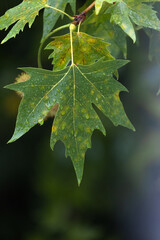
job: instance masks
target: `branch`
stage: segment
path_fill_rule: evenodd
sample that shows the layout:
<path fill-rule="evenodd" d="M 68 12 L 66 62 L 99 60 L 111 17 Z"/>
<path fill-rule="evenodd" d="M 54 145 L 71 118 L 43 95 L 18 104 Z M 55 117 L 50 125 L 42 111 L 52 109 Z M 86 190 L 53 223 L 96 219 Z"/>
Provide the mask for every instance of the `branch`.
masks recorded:
<path fill-rule="evenodd" d="M 89 7 L 84 10 L 84 11 L 86 14 L 95 6 L 95 2 L 96 2 L 95 0 Z"/>
<path fill-rule="evenodd" d="M 74 19 L 73 24 L 76 26 L 82 23 L 83 23 L 84 19 L 85 20 L 87 13 L 95 6 L 95 2 L 97 1 L 95 1 L 81 13 L 78 15 L 74 15 L 75 18 Z"/>

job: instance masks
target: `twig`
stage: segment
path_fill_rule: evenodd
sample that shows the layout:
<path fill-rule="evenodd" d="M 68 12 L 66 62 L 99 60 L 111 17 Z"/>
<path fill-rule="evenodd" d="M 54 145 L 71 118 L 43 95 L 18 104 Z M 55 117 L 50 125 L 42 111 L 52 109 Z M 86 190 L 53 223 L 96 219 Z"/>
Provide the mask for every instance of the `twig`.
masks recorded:
<path fill-rule="evenodd" d="M 95 2 L 96 2 L 95 0 L 89 7 L 84 10 L 84 11 L 86 14 L 95 6 Z"/>
<path fill-rule="evenodd" d="M 95 5 L 95 2 L 97 1 L 95 1 L 81 13 L 78 15 L 74 15 L 74 19 L 73 24 L 76 26 L 80 24 L 81 23 L 83 23 L 84 19 L 85 21 L 86 15 Z"/>

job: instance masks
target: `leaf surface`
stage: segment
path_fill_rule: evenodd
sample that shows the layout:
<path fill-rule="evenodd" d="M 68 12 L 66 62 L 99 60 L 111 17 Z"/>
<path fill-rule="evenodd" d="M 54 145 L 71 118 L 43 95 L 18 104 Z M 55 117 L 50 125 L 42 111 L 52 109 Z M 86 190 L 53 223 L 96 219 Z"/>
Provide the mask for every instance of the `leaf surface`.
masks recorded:
<path fill-rule="evenodd" d="M 59 12 L 55 11 L 52 9 L 47 8 L 44 10 L 43 25 L 43 33 L 42 40 L 48 35 L 53 28 L 56 23 L 58 19 L 62 14 Z M 65 11 L 66 5 L 69 4 L 70 4 L 71 7 L 73 12 L 75 12 L 76 4 L 76 0 L 57 0 L 59 1 L 52 0 L 48 0 L 48 5 L 54 7 L 63 11 Z"/>
<path fill-rule="evenodd" d="M 108 2 L 106 3 L 112 4 L 116 2 L 116 3 L 122 1 L 120 0 L 115 0 L 117 1 L 113 0 L 96 0 L 95 7 L 95 11 L 97 16 L 98 15 L 102 7 L 103 2 Z"/>
<path fill-rule="evenodd" d="M 91 136 L 94 130 L 98 129 L 105 134 L 105 130 L 100 119 L 94 109 L 92 104 L 94 104 L 112 121 L 115 126 L 120 125 L 134 130 L 134 128 L 128 119 L 125 113 L 121 102 L 119 98 L 120 91 L 126 91 L 126 88 L 113 78 L 113 73 L 120 67 L 128 62 L 124 60 L 119 60 L 103 61 L 103 59 L 93 64 L 86 66 L 81 66 L 73 65 L 63 70 L 55 72 L 41 69 L 31 68 L 26 68 L 22 69 L 31 77 L 28 81 L 5 86 L 9 89 L 23 92 L 24 96 L 20 104 L 17 119 L 15 131 L 10 141 L 11 142 L 15 141 L 31 129 L 35 125 L 38 123 L 42 124 L 46 116 L 52 107 L 57 103 L 60 104 L 52 127 L 51 140 L 50 144 L 52 149 L 57 141 L 60 140 L 64 143 L 66 151 L 66 155 L 71 157 L 76 173 L 79 185 L 82 178 L 85 154 L 86 150 L 91 147 Z"/>
<path fill-rule="evenodd" d="M 15 7 L 8 10 L 4 15 L 0 17 L 0 30 L 4 30 L 3 29 L 7 30 L 9 26 L 15 23 L 15 24 L 10 31 L 6 37 L 2 42 L 3 43 L 4 43 L 10 39 L 10 38 L 15 37 L 21 30 L 22 32 L 24 28 L 27 23 L 29 24 L 29 27 L 31 27 L 34 21 L 40 10 L 44 8 L 48 1 L 49 0 L 24 0 L 22 3 Z"/>
<path fill-rule="evenodd" d="M 73 44 L 74 60 L 75 64 L 88 65 L 93 63 L 101 58 L 105 56 L 106 61 L 107 60 L 113 60 L 113 58 L 109 52 L 108 50 L 108 46 L 109 44 L 103 41 L 99 38 L 93 37 L 81 32 L 74 32 L 73 35 Z M 49 57 L 49 58 L 53 58 L 53 62 L 52 63 L 54 66 L 54 70 L 60 70 L 66 67 L 70 61 L 71 59 L 70 37 L 70 34 L 65 34 L 67 35 L 56 37 L 54 37 L 54 41 L 50 42 L 46 48 L 47 49 L 53 50 L 53 52 Z"/>
<path fill-rule="evenodd" d="M 97 16 L 94 12 L 85 22 L 86 23 L 81 26 L 82 31 L 83 31 L 93 36 L 95 36 L 99 37 L 103 39 L 110 44 L 108 47 L 109 50 L 112 56 L 117 57 L 121 54 L 122 55 L 126 58 L 127 54 L 127 49 L 126 36 L 125 34 L 120 27 L 110 22 L 110 18 L 109 14 L 105 14 L 104 12 L 100 12 L 103 13 Z"/>
<path fill-rule="evenodd" d="M 136 37 L 134 28 L 133 23 L 134 23 L 139 26 L 143 27 L 152 28 L 156 30 L 160 31 L 160 22 L 156 14 L 156 11 L 154 11 L 151 5 L 144 4 L 141 2 L 154 2 L 153 0 L 149 1 L 149 0 L 122 0 L 117 3 L 109 7 L 106 12 L 111 14 L 111 22 L 113 22 L 121 27 L 126 34 L 132 38 L 133 42 L 137 41 L 136 40 Z"/>

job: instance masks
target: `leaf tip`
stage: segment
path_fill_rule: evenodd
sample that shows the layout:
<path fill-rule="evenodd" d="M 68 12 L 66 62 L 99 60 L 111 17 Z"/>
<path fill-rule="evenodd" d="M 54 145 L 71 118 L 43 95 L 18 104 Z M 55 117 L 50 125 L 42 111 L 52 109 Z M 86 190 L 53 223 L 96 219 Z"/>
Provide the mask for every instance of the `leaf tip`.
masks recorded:
<path fill-rule="evenodd" d="M 76 164 L 73 162 L 74 167 L 76 175 L 78 186 L 79 187 L 80 187 L 83 176 L 83 167 L 84 161 L 81 162 L 77 164 Z"/>
<path fill-rule="evenodd" d="M 132 123 L 129 121 L 130 124 L 129 129 L 133 131 L 134 132 L 136 132 L 136 130 Z"/>
<path fill-rule="evenodd" d="M 134 126 L 132 124 L 132 129 L 130 129 L 134 132 L 136 132 L 136 130 Z"/>
<path fill-rule="evenodd" d="M 76 175 L 78 186 L 79 187 L 80 187 L 82 180 L 83 174 L 83 170 L 79 175 L 77 171 L 76 170 Z"/>
<path fill-rule="evenodd" d="M 136 37 L 133 37 L 132 40 L 133 40 L 133 44 L 137 43 L 136 42 Z"/>
<path fill-rule="evenodd" d="M 77 179 L 78 183 L 78 187 L 80 187 L 82 179 Z"/>
<path fill-rule="evenodd" d="M 8 144 L 13 143 L 15 141 L 12 137 L 7 143 Z"/>
<path fill-rule="evenodd" d="M 4 44 L 6 42 L 4 38 L 1 42 L 1 44 Z"/>
<path fill-rule="evenodd" d="M 16 130 L 15 131 L 13 135 L 9 141 L 8 140 L 7 144 L 12 143 L 19 139 L 24 133 L 19 132 L 18 134 Z"/>

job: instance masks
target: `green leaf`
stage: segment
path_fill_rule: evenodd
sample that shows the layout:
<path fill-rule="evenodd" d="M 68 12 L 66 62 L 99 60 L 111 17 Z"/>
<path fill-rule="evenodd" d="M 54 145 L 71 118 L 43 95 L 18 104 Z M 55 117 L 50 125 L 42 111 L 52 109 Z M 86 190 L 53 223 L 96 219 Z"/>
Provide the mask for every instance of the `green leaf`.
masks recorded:
<path fill-rule="evenodd" d="M 53 9 L 46 8 L 44 11 L 43 24 L 43 33 L 42 40 L 48 35 L 55 25 L 59 17 L 63 15 L 59 12 L 55 11 L 53 11 Z M 48 0 L 48 5 L 55 7 L 63 11 L 65 11 L 66 5 L 69 3 L 72 8 L 72 11 L 75 12 L 76 4 L 76 0 L 57 0 L 59 1 L 52 0 Z"/>
<path fill-rule="evenodd" d="M 103 41 L 101 40 L 103 39 L 93 37 L 81 32 L 74 32 L 73 35 L 73 44 L 74 60 L 75 64 L 88 65 L 93 63 L 101 58 L 105 56 L 105 59 L 108 60 L 114 59 L 111 55 L 108 50 L 108 46 L 109 44 Z M 54 41 L 50 42 L 46 48 L 47 49 L 54 50 L 52 54 L 48 58 L 53 58 L 53 62 L 52 63 L 54 66 L 54 70 L 60 70 L 66 67 L 70 61 L 71 59 L 71 51 L 70 44 L 71 46 L 70 39 L 70 34 L 65 34 L 67 35 L 56 37 L 54 37 Z"/>
<path fill-rule="evenodd" d="M 95 7 L 95 11 L 97 16 L 98 15 L 102 7 L 103 2 L 108 2 L 106 3 L 112 4 L 116 2 L 116 3 L 122 1 L 120 0 L 115 0 L 117 1 L 113 0 L 96 0 Z"/>
<path fill-rule="evenodd" d="M 141 2 L 152 2 L 154 1 L 136 0 L 121 0 L 120 2 L 113 5 L 108 8 L 106 12 L 111 14 L 111 22 L 115 22 L 114 23 L 119 25 L 127 35 L 131 37 L 134 43 L 136 41 L 136 37 L 134 28 L 132 22 L 139 26 L 144 27 L 152 28 L 156 30 L 160 31 L 160 22 L 157 16 L 156 15 L 156 11 L 154 11 L 150 5 L 144 4 Z"/>
<path fill-rule="evenodd" d="M 122 31 L 120 27 L 112 23 L 110 23 L 110 18 L 109 14 L 105 14 L 102 12 L 103 13 L 97 16 L 93 13 L 85 22 L 86 23 L 81 26 L 82 31 L 83 31 L 93 36 L 96 36 L 102 38 L 107 42 L 111 44 L 108 47 L 109 50 L 112 56 L 117 57 L 121 54 L 122 55 L 126 58 L 127 54 L 127 49 L 126 36 L 124 32 Z"/>
<path fill-rule="evenodd" d="M 16 36 L 21 30 L 22 32 L 24 28 L 27 23 L 29 24 L 29 27 L 31 27 L 34 21 L 40 10 L 44 8 L 48 1 L 49 0 L 24 0 L 22 3 L 17 6 L 13 8 L 8 10 L 4 15 L 0 17 L 0 30 L 6 29 L 7 30 L 9 26 L 15 23 L 15 24 L 6 37 L 2 42 L 3 43 L 7 41 L 11 38 Z"/>
<path fill-rule="evenodd" d="M 53 123 L 50 143 L 53 150 L 56 141 L 60 140 L 64 143 L 66 151 L 66 155 L 71 157 L 76 173 L 79 185 L 82 178 L 85 154 L 86 150 L 91 147 L 91 137 L 94 130 L 98 129 L 105 134 L 105 130 L 100 119 L 94 109 L 92 104 L 94 104 L 112 121 L 115 126 L 120 125 L 134 130 L 134 128 L 128 119 L 125 113 L 119 98 L 120 91 L 126 91 L 126 88 L 113 78 L 113 73 L 120 67 L 126 64 L 129 61 L 120 60 L 104 61 L 102 59 L 92 65 L 84 66 L 71 65 L 71 66 L 63 70 L 55 72 L 47 70 L 32 68 L 26 68 L 22 69 L 31 77 L 28 81 L 9 85 L 6 88 L 17 91 L 23 92 L 24 96 L 20 104 L 17 119 L 15 131 L 12 138 L 9 142 L 13 142 L 29 131 L 32 127 L 38 123 L 42 124 L 50 109 L 57 103 L 60 104 Z"/>

